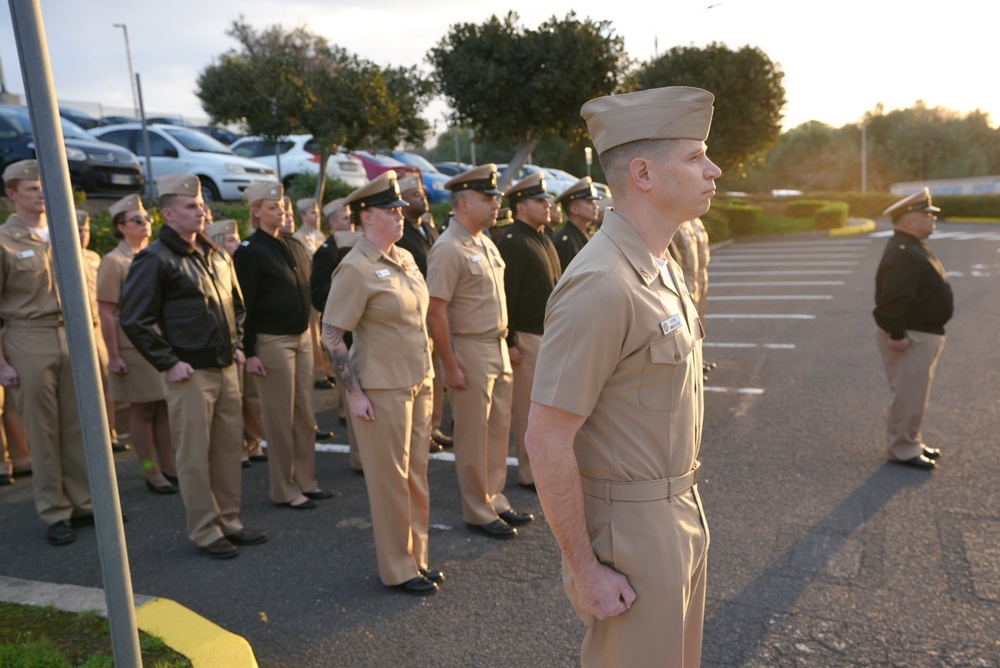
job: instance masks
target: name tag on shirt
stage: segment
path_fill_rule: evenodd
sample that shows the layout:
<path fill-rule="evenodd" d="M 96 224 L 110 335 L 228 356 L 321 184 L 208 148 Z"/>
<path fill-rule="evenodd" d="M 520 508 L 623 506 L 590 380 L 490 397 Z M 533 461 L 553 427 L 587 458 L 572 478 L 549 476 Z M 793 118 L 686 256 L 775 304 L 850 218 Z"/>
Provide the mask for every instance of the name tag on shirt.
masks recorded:
<path fill-rule="evenodd" d="M 671 316 L 660 323 L 661 330 L 664 335 L 668 335 L 682 326 L 682 317 L 679 313 Z"/>
<path fill-rule="evenodd" d="M 475 254 L 477 255 L 473 255 L 470 259 L 470 263 L 471 262 L 477 263 L 483 260 L 483 256 L 480 254 Z"/>
<path fill-rule="evenodd" d="M 391 275 L 391 271 L 387 269 L 380 269 L 375 272 L 376 278 L 386 278 Z"/>
<path fill-rule="evenodd" d="M 35 251 L 30 249 L 16 253 L 16 259 L 24 259 L 29 258 L 35 256 Z"/>

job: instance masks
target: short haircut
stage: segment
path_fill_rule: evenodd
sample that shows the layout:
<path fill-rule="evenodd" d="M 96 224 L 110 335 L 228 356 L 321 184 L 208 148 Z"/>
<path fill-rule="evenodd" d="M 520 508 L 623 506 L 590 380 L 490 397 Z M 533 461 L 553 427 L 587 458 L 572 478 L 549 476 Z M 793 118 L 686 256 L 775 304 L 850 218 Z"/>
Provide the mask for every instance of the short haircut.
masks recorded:
<path fill-rule="evenodd" d="M 630 164 L 634 159 L 642 157 L 664 157 L 678 144 L 679 140 L 673 139 L 652 139 L 630 142 L 610 148 L 599 155 L 599 161 L 609 181 L 621 179 L 627 172 Z"/>
<path fill-rule="evenodd" d="M 172 208 L 176 201 L 178 195 L 172 194 L 166 194 L 159 197 L 158 203 L 161 210 L 165 208 Z"/>
<path fill-rule="evenodd" d="M 449 198 L 453 211 L 457 209 L 462 198 L 469 195 L 471 191 L 466 189 L 463 190 L 451 191 Z"/>
<path fill-rule="evenodd" d="M 519 207 L 523 206 L 530 198 L 525 198 L 521 199 L 517 199 L 510 204 L 511 213 L 516 220 L 518 217 L 519 211 Z"/>
<path fill-rule="evenodd" d="M 354 211 L 353 209 L 349 211 L 349 218 L 352 224 L 357 228 L 363 227 L 361 216 L 361 210 Z"/>
<path fill-rule="evenodd" d="M 86 210 L 80 209 L 76 209 L 77 226 L 81 227 L 90 221 L 90 214 Z"/>

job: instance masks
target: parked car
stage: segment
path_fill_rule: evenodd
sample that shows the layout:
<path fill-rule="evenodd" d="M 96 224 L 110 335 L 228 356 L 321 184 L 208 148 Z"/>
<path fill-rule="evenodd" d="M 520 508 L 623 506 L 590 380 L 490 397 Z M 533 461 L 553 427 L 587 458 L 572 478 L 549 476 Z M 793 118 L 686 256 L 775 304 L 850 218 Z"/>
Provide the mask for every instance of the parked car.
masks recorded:
<path fill-rule="evenodd" d="M 440 203 L 449 201 L 450 192 L 444 186 L 450 177 L 442 173 L 431 163 L 423 157 L 416 153 L 401 151 L 393 151 L 391 156 L 409 166 L 420 168 L 425 189 L 430 203 Z"/>
<path fill-rule="evenodd" d="M 294 178 L 300 174 L 318 174 L 321 148 L 311 134 L 290 135 L 282 139 L 278 145 L 259 136 L 243 137 L 232 144 L 231 148 L 238 155 L 265 163 L 277 171 L 280 156 L 280 170 L 282 183 L 287 187 Z M 361 160 L 342 150 L 331 156 L 327 164 L 327 174 L 329 178 L 339 179 L 352 188 L 362 187 L 368 180 L 364 166 Z"/>
<path fill-rule="evenodd" d="M 108 125 L 137 122 L 136 118 L 129 116 L 114 115 L 110 116 L 103 116 L 100 120 L 100 125 Z"/>
<path fill-rule="evenodd" d="M 59 107 L 59 113 L 61 117 L 71 121 L 83 129 L 88 130 L 101 124 L 100 120 L 84 112 L 69 108 Z"/>
<path fill-rule="evenodd" d="M 142 190 L 145 182 L 140 162 L 132 153 L 118 146 L 100 140 L 67 119 L 62 118 L 61 123 L 72 187 L 81 190 L 94 197 L 119 197 Z M 0 105 L 0 171 L 13 162 L 36 157 L 30 118 L 27 108 L 14 105 Z"/>
<path fill-rule="evenodd" d="M 202 193 L 205 201 L 240 200 L 247 186 L 256 182 L 272 180 L 276 178 L 274 170 L 268 165 L 236 155 L 226 146 L 196 129 L 172 125 L 154 124 L 148 126 L 151 160 L 151 171 L 145 162 L 141 123 L 131 123 L 95 128 L 94 133 L 100 138 L 126 148 L 139 155 L 146 173 L 154 178 L 168 174 L 183 173 L 197 175 L 202 182 Z"/>
<path fill-rule="evenodd" d="M 392 170 L 396 172 L 399 177 L 411 173 L 420 173 L 420 169 L 416 167 L 412 167 L 396 159 L 383 154 L 379 154 L 366 151 L 356 151 L 352 154 L 362 162 L 366 171 L 366 177 L 370 180 L 387 171 Z"/>
<path fill-rule="evenodd" d="M 217 140 L 225 144 L 230 146 L 242 136 L 221 126 L 204 125 L 206 126 L 197 126 L 196 128 Z"/>
<path fill-rule="evenodd" d="M 472 169 L 472 165 L 462 162 L 438 162 L 433 164 L 436 169 L 450 178 L 456 176 Z"/>

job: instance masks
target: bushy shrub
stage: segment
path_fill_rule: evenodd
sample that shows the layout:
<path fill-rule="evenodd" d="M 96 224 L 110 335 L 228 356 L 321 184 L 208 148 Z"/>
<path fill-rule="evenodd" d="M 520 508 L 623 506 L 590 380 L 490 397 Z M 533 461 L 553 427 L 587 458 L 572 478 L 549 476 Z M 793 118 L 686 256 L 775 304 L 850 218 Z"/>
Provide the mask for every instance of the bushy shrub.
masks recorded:
<path fill-rule="evenodd" d="M 714 243 L 726 240 L 732 237 L 732 233 L 729 227 L 728 221 L 724 213 L 717 206 L 713 204 L 713 208 L 709 210 L 706 214 L 702 215 L 701 219 L 707 231 L 710 243 Z"/>
<path fill-rule="evenodd" d="M 722 213 L 725 215 L 729 228 L 734 236 L 743 236 L 753 234 L 757 223 L 760 219 L 763 213 L 761 207 L 734 201 L 720 207 Z"/>
<path fill-rule="evenodd" d="M 843 227 L 846 223 L 849 211 L 849 205 L 844 202 L 828 202 L 825 206 L 817 211 L 814 216 L 816 229 L 833 229 Z"/>
<path fill-rule="evenodd" d="M 796 218 L 811 217 L 830 202 L 826 200 L 803 199 L 788 202 L 785 213 L 789 218 Z"/>

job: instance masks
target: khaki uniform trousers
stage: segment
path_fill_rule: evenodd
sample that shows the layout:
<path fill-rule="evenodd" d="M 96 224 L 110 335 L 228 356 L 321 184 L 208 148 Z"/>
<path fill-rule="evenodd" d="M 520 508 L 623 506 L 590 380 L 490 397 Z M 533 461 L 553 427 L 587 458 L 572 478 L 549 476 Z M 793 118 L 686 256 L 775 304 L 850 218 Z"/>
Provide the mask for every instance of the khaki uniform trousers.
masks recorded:
<path fill-rule="evenodd" d="M 91 514 L 93 509 L 88 480 L 82 433 L 66 338 L 65 329 L 53 320 L 44 323 L 8 322 L 3 330 L 3 348 L 9 362 L 18 372 L 19 385 L 14 392 L 18 408 L 27 428 L 29 446 L 31 450 L 33 474 L 32 480 L 36 509 L 40 519 L 48 525 L 79 515 Z"/>
<path fill-rule="evenodd" d="M 204 547 L 218 539 L 238 532 L 243 526 L 239 519 L 241 489 L 242 407 L 238 376 L 241 370 L 235 363 L 223 368 L 196 369 L 192 377 L 178 383 L 164 382 L 172 439 L 174 445 L 180 492 L 185 509 L 188 538 L 199 547 Z"/>
<path fill-rule="evenodd" d="M 312 374 L 313 360 L 311 335 L 308 330 L 298 335 L 282 335 L 258 334 L 256 352 L 265 367 L 266 376 L 252 376 L 260 398 L 262 423 L 267 439 L 267 446 L 271 501 L 281 504 L 289 503 L 305 492 L 318 491 L 315 473 L 315 418 L 312 401 L 313 383 Z"/>
<path fill-rule="evenodd" d="M 262 425 L 260 398 L 252 375 L 247 372 L 245 366 L 239 369 L 238 374 L 242 398 L 243 432 L 243 447 L 242 460 L 247 461 L 251 455 L 258 455 L 262 453 L 261 444 L 265 437 Z"/>
<path fill-rule="evenodd" d="M 376 416 L 374 421 L 354 419 L 370 505 L 380 580 L 389 586 L 403 583 L 419 575 L 418 568 L 428 568 L 429 486 L 427 478 L 432 400 L 432 383 L 429 377 L 420 385 L 402 389 L 365 390 Z"/>
<path fill-rule="evenodd" d="M 314 381 L 326 379 L 333 374 L 331 366 L 321 342 L 321 338 L 322 322 L 321 324 L 322 313 L 311 308 L 310 315 L 308 332 L 310 337 L 313 354 L 313 371 Z"/>
<path fill-rule="evenodd" d="M 510 504 L 503 492 L 506 483 L 511 414 L 512 384 L 512 372 L 505 371 L 507 354 L 505 341 L 498 339 L 481 340 L 469 337 L 454 336 L 452 340 L 453 350 L 468 385 L 465 390 L 450 390 L 449 395 L 454 417 L 455 465 L 462 496 L 463 519 L 466 523 L 481 525 L 496 521 L 499 513 L 510 509 Z"/>
<path fill-rule="evenodd" d="M 518 463 L 518 482 L 522 484 L 533 484 L 534 480 L 528 454 L 524 444 L 536 363 L 542 339 L 541 335 L 517 332 L 516 337 L 517 349 L 521 352 L 522 358 L 521 362 L 513 367 L 512 425 L 515 435 Z"/>
<path fill-rule="evenodd" d="M 921 426 L 929 399 L 936 366 L 944 347 L 945 336 L 916 331 L 906 331 L 911 345 L 902 353 L 891 350 L 888 346 L 890 334 L 877 327 L 876 339 L 886 373 L 890 391 L 890 400 L 887 421 L 887 434 L 888 454 L 890 459 L 902 461 L 921 455 L 924 447 L 921 430 Z"/>
<path fill-rule="evenodd" d="M 599 560 L 625 574 L 637 596 L 630 609 L 616 616 L 598 620 L 577 606 L 577 594 L 571 573 L 563 561 L 563 574 L 566 591 L 578 615 L 588 627 L 581 649 L 582 668 L 700 668 L 706 592 L 709 537 L 696 488 L 669 499 L 640 502 L 608 501 L 585 495 L 585 510 L 593 547 Z"/>
<path fill-rule="evenodd" d="M 440 428 L 442 426 L 445 397 L 445 388 L 443 363 L 440 357 L 433 349 L 433 343 L 431 343 L 432 347 L 432 364 L 435 371 L 435 376 L 433 380 L 433 396 L 432 427 Z"/>
<path fill-rule="evenodd" d="M 363 463 L 359 450 L 356 432 L 354 426 L 355 418 L 351 415 L 349 399 L 342 383 L 338 382 L 336 387 L 339 395 L 339 401 L 338 410 L 339 414 L 345 418 L 349 449 L 349 459 L 351 467 L 355 471 L 363 471 Z"/>
<path fill-rule="evenodd" d="M 2 417 L 2 427 L 0 427 L 0 448 L 2 448 L 2 460 L 0 460 L 0 474 L 12 475 L 18 472 L 26 472 L 32 468 L 31 456 L 28 449 L 26 432 L 17 407 L 13 391 L 0 386 L 0 417 Z"/>

